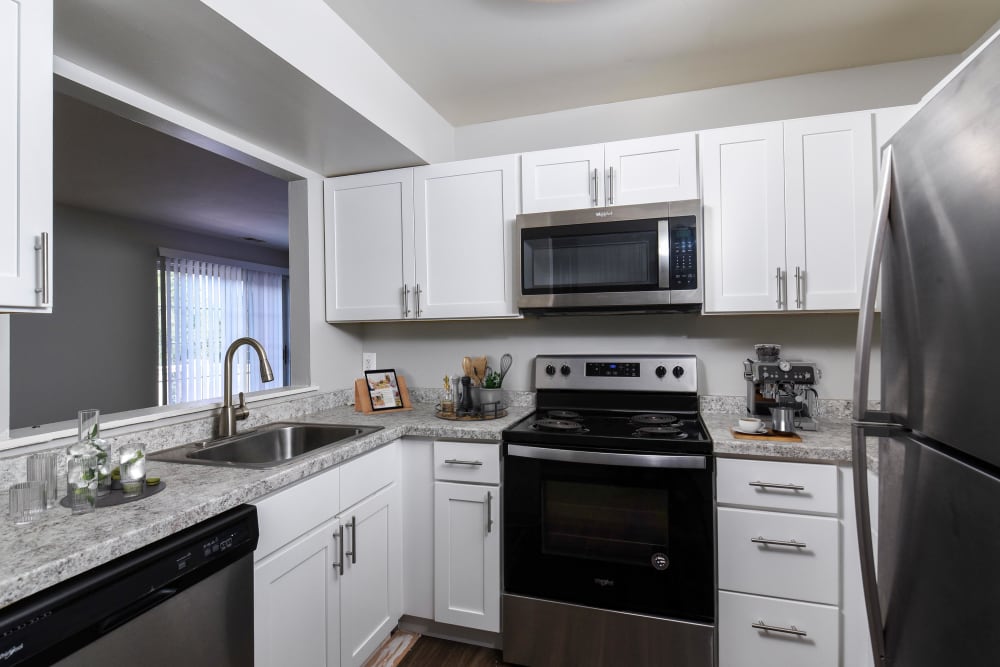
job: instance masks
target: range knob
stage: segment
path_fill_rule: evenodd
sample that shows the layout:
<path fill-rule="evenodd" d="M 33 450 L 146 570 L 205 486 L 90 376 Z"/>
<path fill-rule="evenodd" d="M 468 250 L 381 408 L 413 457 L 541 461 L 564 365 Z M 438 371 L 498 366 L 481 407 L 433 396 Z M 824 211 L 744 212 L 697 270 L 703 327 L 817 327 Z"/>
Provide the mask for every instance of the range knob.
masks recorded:
<path fill-rule="evenodd" d="M 550 365 L 547 365 L 545 369 L 545 373 L 550 376 L 551 376 L 555 375 L 556 371 L 555 367 L 553 365 L 549 364 Z"/>
<path fill-rule="evenodd" d="M 681 378 L 684 374 L 684 368 L 678 365 L 672 369 L 672 373 L 675 378 Z"/>
<path fill-rule="evenodd" d="M 569 376 L 571 372 L 571 368 L 567 365 L 563 364 L 565 365 L 562 365 L 560 371 L 563 376 Z"/>
<path fill-rule="evenodd" d="M 655 375 L 659 378 L 663 378 L 666 374 L 666 370 L 664 366 L 658 366 L 655 370 Z"/>

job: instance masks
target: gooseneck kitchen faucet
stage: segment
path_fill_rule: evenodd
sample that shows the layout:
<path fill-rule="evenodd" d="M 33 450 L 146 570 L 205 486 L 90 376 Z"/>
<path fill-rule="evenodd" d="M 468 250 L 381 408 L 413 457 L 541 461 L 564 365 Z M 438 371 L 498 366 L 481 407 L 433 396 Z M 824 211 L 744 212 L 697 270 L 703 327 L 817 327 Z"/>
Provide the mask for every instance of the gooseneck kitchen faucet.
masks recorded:
<path fill-rule="evenodd" d="M 241 337 L 233 342 L 227 350 L 224 360 L 224 396 L 223 405 L 219 416 L 217 436 L 221 438 L 233 435 L 236 430 L 236 421 L 247 419 L 250 410 L 245 406 L 244 392 L 239 392 L 239 406 L 233 406 L 232 391 L 232 365 L 235 352 L 241 345 L 249 345 L 255 350 L 259 359 L 261 382 L 269 382 L 273 380 L 273 373 L 265 351 L 260 342 L 250 337 Z"/>

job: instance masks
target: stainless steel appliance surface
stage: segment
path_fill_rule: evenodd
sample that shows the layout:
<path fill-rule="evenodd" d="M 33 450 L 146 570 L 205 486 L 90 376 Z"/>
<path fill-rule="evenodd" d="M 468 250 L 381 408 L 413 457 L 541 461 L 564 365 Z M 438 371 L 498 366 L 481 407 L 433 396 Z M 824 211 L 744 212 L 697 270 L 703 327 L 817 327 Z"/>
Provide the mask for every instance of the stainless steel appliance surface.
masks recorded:
<path fill-rule="evenodd" d="M 816 430 L 815 405 L 818 394 L 815 387 L 823 373 L 816 363 L 781 359 L 775 355 L 773 360 L 764 361 L 750 359 L 744 360 L 744 377 L 747 383 L 747 411 L 750 416 L 770 417 L 772 408 L 788 407 L 793 409 L 795 429 Z"/>
<path fill-rule="evenodd" d="M 995 572 L 1000 554 L 1000 449 L 993 420 L 1000 398 L 995 382 L 1000 373 L 995 337 L 1000 325 L 996 286 L 1000 285 L 1000 187 L 1000 32 L 987 36 L 945 84 L 927 96 L 913 117 L 894 135 L 884 156 L 877 215 L 859 322 L 854 401 L 854 481 L 862 577 L 875 664 L 905 667 L 1000 665 L 1000 584 Z M 883 412 L 866 412 L 876 287 L 882 272 L 881 367 Z M 878 563 L 874 561 L 865 459 L 866 437 L 879 437 Z"/>
<path fill-rule="evenodd" d="M 701 201 L 697 200 L 682 201 L 518 215 L 515 228 L 518 246 L 515 255 L 515 272 L 518 282 L 518 307 L 528 314 L 551 314 L 581 312 L 699 312 L 703 299 L 703 258 Z"/>
<path fill-rule="evenodd" d="M 536 412 L 504 431 L 503 558 L 504 586 L 503 607 L 504 661 L 533 667 L 570 664 L 588 666 L 673 664 L 685 667 L 708 667 L 714 664 L 715 620 L 714 462 L 711 439 L 698 412 L 698 362 L 691 355 L 556 355 L 535 357 Z"/>
<path fill-rule="evenodd" d="M 54 665 L 69 667 L 130 662 L 150 666 L 203 665 L 240 667 L 253 664 L 253 576 L 252 553 L 258 542 L 257 508 L 245 504 L 22 600 L 0 611 L 0 653 L 4 665 Z"/>

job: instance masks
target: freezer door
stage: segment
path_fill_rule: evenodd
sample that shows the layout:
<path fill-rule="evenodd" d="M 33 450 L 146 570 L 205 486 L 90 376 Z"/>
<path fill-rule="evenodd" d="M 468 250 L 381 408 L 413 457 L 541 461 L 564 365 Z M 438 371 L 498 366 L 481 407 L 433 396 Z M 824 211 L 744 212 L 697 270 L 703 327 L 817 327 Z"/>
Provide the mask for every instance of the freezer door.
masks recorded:
<path fill-rule="evenodd" d="M 1000 279 L 1000 93 L 1000 39 L 996 39 L 922 108 L 892 139 L 893 176 L 883 276 L 882 351 L 883 408 L 907 427 L 1000 467 L 1000 446 L 992 421 L 983 417 L 995 414 L 1000 401 L 1000 350 L 997 345 L 1000 322 L 997 294 Z"/>
<path fill-rule="evenodd" d="M 880 439 L 879 477 L 878 584 L 883 615 L 887 664 L 894 667 L 991 666 L 1000 665 L 1000 577 L 996 576 L 1000 560 L 1000 480 L 915 439 L 899 436 Z"/>

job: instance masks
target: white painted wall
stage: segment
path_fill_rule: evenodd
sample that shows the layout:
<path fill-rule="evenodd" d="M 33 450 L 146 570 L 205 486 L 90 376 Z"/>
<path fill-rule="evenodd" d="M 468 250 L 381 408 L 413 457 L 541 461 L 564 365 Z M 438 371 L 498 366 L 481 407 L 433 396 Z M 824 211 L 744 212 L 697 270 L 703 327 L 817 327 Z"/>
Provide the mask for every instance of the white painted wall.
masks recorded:
<path fill-rule="evenodd" d="M 456 159 L 462 159 L 659 135 L 760 122 L 916 103 L 939 80 L 960 62 L 960 55 L 953 55 L 796 76 L 575 109 L 458 127 L 455 133 Z"/>
<path fill-rule="evenodd" d="M 201 0 L 208 6 L 305 74 L 427 162 L 441 162 L 454 159 L 454 129 L 422 98 L 322 0 L 284 0 L 280 2 L 265 0 Z"/>
<path fill-rule="evenodd" d="M 568 354 L 665 353 L 696 354 L 701 362 L 701 393 L 717 395 L 745 395 L 742 361 L 753 354 L 754 343 L 781 343 L 784 358 L 816 361 L 824 374 L 817 388 L 821 398 L 847 399 L 851 397 L 857 315 L 800 314 L 744 316 L 661 315 L 545 317 L 495 321 L 372 323 L 364 325 L 364 351 L 376 353 L 379 367 L 397 369 L 411 386 L 439 387 L 444 374 L 461 374 L 461 357 L 487 355 L 494 370 L 502 354 L 509 351 L 515 360 L 503 386 L 516 390 L 533 390 L 533 357 L 538 354 Z M 872 364 L 875 369 L 880 364 L 877 341 Z M 872 398 L 878 398 L 878 382 L 872 384 Z"/>

